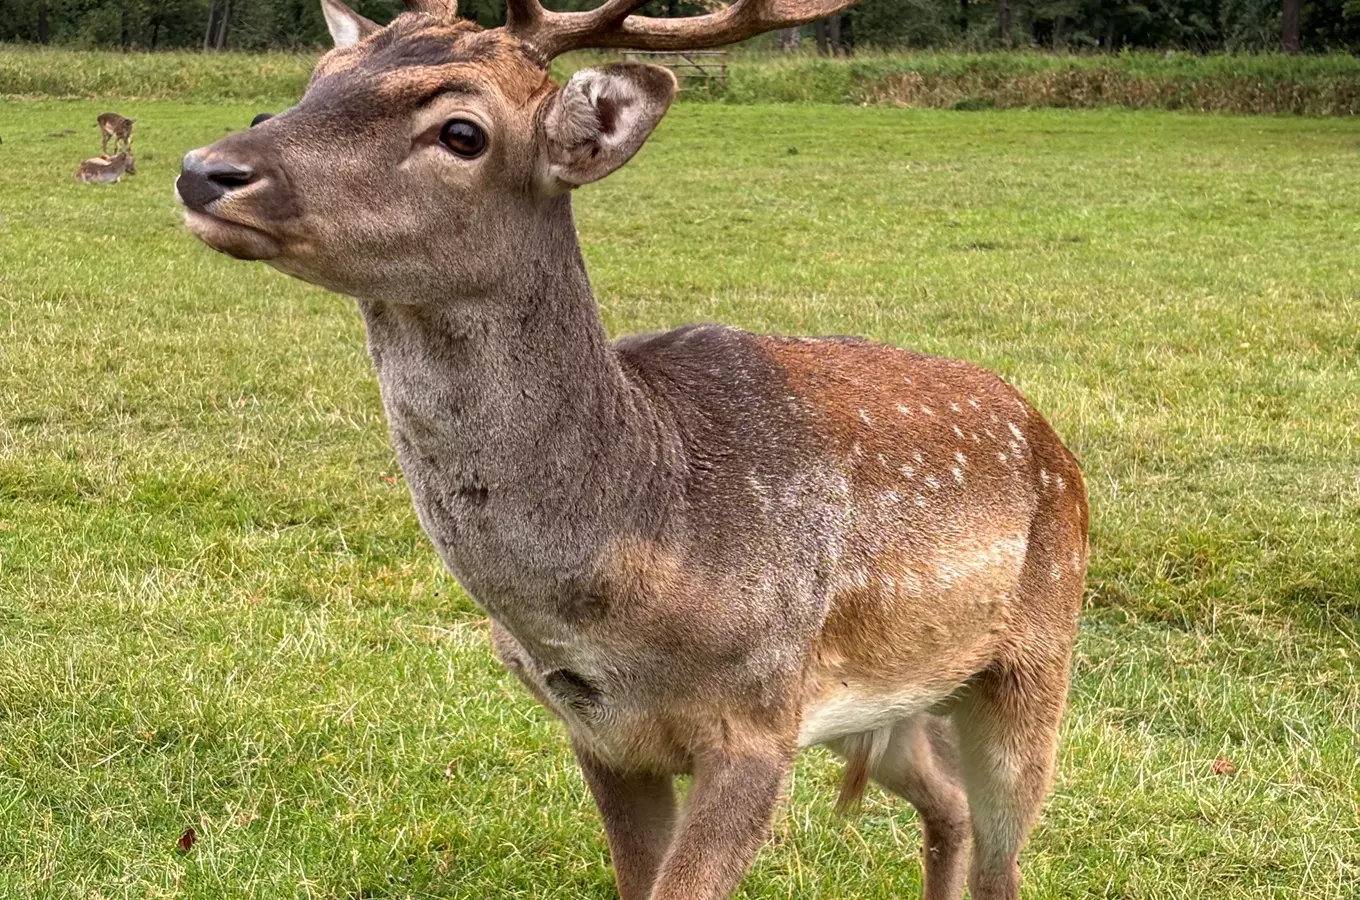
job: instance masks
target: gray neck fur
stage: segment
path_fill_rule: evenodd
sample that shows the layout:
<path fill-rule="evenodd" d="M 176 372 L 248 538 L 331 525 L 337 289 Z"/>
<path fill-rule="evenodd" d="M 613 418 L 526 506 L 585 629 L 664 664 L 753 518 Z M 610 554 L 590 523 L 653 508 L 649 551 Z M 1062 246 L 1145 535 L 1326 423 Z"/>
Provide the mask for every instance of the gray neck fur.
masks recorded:
<path fill-rule="evenodd" d="M 511 600 L 536 580 L 543 591 L 580 573 L 614 534 L 639 527 L 647 486 L 660 474 L 661 425 L 646 391 L 629 377 L 605 333 L 579 251 L 569 200 L 564 197 L 542 219 L 543 232 L 522 244 L 536 250 L 504 268 L 510 275 L 490 296 L 406 305 L 359 301 L 395 446 L 421 521 L 450 568 L 493 614 L 500 598 Z"/>

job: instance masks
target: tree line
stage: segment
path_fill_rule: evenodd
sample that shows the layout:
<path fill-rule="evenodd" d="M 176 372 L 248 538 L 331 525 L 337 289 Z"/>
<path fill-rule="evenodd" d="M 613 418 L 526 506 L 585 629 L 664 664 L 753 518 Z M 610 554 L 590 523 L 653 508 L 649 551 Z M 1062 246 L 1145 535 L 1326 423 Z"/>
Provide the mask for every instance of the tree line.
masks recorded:
<path fill-rule="evenodd" d="M 863 0 L 849 12 L 801 30 L 788 30 L 762 40 L 787 49 L 814 44 L 823 53 L 850 53 L 855 47 L 976 49 L 1031 46 L 1061 50 L 1182 49 L 1196 52 L 1284 50 L 1288 52 L 1360 51 L 1360 0 Z M 319 47 L 328 42 L 317 0 L 0 0 L 0 40 L 139 50 L 198 48 L 248 50 Z M 503 22 L 505 0 L 464 0 L 461 13 L 488 27 Z M 702 0 L 651 0 L 642 13 L 660 16 L 690 15 L 705 11 Z M 387 21 L 401 9 L 400 0 L 354 0 L 355 9 L 379 22 Z M 558 10 L 595 6 L 599 0 L 557 0 L 548 4 Z"/>

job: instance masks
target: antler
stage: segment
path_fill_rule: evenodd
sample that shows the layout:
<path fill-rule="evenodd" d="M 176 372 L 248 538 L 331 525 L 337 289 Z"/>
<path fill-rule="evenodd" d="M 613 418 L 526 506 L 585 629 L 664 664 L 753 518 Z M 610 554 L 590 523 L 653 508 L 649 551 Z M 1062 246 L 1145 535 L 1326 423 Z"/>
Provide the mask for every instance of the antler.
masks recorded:
<path fill-rule="evenodd" d="M 546 10 L 538 0 L 508 0 L 506 29 L 550 58 L 578 48 L 623 48 L 649 50 L 684 50 L 709 48 L 740 41 L 768 31 L 796 26 L 830 16 L 854 4 L 857 0 L 736 0 L 734 4 L 707 15 L 685 18 L 656 18 L 631 15 L 648 0 L 608 0 L 602 6 L 586 12 L 564 13 Z"/>

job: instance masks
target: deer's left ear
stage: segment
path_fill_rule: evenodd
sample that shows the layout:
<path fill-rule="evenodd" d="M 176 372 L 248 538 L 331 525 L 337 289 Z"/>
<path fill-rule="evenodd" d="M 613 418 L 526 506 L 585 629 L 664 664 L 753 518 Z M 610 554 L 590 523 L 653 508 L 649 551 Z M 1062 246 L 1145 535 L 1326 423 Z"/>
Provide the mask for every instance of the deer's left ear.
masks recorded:
<path fill-rule="evenodd" d="M 558 93 L 549 99 L 543 123 L 547 147 L 547 173 L 550 187 L 569 189 L 601 179 L 626 163 L 639 149 L 668 109 L 677 89 L 676 77 L 666 68 L 638 63 L 621 63 L 579 70 Z"/>
<path fill-rule="evenodd" d="M 372 21 L 356 13 L 339 0 L 321 0 L 321 6 L 328 29 L 337 48 L 342 48 L 352 46 L 381 27 Z"/>

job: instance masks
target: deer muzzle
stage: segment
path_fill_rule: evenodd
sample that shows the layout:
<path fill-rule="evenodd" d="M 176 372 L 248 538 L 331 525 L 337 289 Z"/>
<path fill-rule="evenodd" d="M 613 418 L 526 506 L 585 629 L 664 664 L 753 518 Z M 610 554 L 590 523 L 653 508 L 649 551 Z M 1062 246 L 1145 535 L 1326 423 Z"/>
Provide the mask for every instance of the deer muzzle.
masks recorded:
<path fill-rule="evenodd" d="M 195 151 L 186 155 L 176 187 L 182 202 L 190 209 L 200 212 L 206 212 L 209 206 L 238 188 L 247 186 L 257 181 L 257 174 L 249 167 L 221 160 L 213 160 Z"/>
<path fill-rule="evenodd" d="M 272 147 L 263 145 L 248 132 L 230 136 L 212 145 L 189 152 L 183 159 L 181 172 L 176 181 L 176 193 L 186 210 L 186 223 L 192 232 L 211 247 L 239 259 L 266 260 L 275 258 L 283 252 L 284 236 L 297 216 L 296 204 L 287 180 L 273 158 Z"/>

